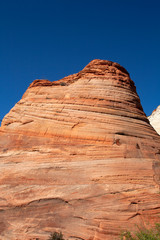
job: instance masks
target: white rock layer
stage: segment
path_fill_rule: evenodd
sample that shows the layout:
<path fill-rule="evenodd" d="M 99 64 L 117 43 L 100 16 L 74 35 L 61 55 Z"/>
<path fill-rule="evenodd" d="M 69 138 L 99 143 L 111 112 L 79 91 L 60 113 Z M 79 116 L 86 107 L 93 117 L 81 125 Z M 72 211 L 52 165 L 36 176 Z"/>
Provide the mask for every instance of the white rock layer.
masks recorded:
<path fill-rule="evenodd" d="M 156 110 L 154 110 L 150 116 L 148 118 L 150 122 L 150 123 L 157 132 L 159 135 L 160 133 L 160 105 L 159 105 Z"/>

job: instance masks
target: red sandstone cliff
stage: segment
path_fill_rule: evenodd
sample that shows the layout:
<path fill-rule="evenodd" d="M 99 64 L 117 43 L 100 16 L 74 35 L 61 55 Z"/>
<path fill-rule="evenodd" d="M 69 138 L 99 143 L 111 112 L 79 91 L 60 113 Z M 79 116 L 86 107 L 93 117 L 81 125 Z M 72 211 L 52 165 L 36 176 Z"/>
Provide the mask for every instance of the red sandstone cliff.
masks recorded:
<path fill-rule="evenodd" d="M 159 220 L 160 208 L 160 196 L 159 192 L 160 178 L 160 137 L 150 125 L 143 111 L 134 83 L 130 78 L 128 72 L 118 64 L 109 61 L 93 60 L 79 74 L 74 74 L 56 82 L 51 82 L 47 80 L 35 80 L 26 91 L 22 98 L 4 118 L 0 130 L 0 160 L 1 167 L 0 184 L 0 238 L 6 240 L 29 240 L 37 237 L 43 240 L 47 239 L 50 232 L 61 230 L 66 238 L 70 240 L 108 240 L 115 239 L 121 230 L 127 228 L 135 228 L 135 224 L 145 225 Z"/>

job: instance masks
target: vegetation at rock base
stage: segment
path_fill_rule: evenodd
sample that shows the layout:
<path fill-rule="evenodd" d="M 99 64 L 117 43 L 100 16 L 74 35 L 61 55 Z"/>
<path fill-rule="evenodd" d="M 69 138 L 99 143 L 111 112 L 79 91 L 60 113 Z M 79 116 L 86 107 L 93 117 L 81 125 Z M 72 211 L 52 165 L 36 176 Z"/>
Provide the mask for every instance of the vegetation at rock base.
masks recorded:
<path fill-rule="evenodd" d="M 51 233 L 49 238 L 47 239 L 50 240 L 66 240 L 63 238 L 63 234 L 60 232 L 53 232 L 55 233 Z"/>
<path fill-rule="evenodd" d="M 150 229 L 144 229 L 138 228 L 140 229 L 136 232 L 132 233 L 130 231 L 126 231 L 122 233 L 121 238 L 121 240 L 160 240 L 160 223 L 157 223 L 154 228 Z"/>

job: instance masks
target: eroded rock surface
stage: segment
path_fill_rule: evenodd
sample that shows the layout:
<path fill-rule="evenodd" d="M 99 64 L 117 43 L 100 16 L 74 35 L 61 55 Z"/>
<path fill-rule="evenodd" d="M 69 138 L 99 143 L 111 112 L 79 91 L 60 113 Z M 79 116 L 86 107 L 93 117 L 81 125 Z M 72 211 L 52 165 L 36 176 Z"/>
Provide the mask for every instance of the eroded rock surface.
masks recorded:
<path fill-rule="evenodd" d="M 159 220 L 160 208 L 160 196 L 159 192 L 160 178 L 160 137 L 151 126 L 142 108 L 134 83 L 130 78 L 128 72 L 117 63 L 101 60 L 92 60 L 79 74 L 74 74 L 56 82 L 51 82 L 47 80 L 35 80 L 29 87 L 22 98 L 4 118 L 0 130 L 0 184 L 0 233 L 1 239 L 8 239 L 26 240 L 38 238 L 42 240 L 48 239 L 50 232 L 61 230 L 67 240 L 109 240 L 116 239 L 121 230 L 128 228 L 135 229 L 135 224 L 141 225 L 152 224 Z"/>
<path fill-rule="evenodd" d="M 160 136 L 160 106 L 158 106 L 156 110 L 154 110 L 150 116 L 148 118 L 150 122 L 150 123 Z"/>

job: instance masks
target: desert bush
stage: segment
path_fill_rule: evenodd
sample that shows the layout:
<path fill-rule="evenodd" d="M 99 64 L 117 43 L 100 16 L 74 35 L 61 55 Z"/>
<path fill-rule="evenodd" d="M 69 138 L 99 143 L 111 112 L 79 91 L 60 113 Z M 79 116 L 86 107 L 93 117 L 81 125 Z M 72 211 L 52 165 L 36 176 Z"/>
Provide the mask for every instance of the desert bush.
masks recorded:
<path fill-rule="evenodd" d="M 148 229 L 138 228 L 140 229 L 136 232 L 132 233 L 128 231 L 123 232 L 121 236 L 121 240 L 160 240 L 160 223 L 157 223 L 154 228 L 150 229 Z"/>
<path fill-rule="evenodd" d="M 60 85 L 62 86 L 66 86 L 66 83 L 65 82 L 61 82 Z"/>
<path fill-rule="evenodd" d="M 49 239 L 47 240 L 66 240 L 63 238 L 63 234 L 60 232 L 53 232 L 55 233 L 51 233 Z"/>

